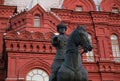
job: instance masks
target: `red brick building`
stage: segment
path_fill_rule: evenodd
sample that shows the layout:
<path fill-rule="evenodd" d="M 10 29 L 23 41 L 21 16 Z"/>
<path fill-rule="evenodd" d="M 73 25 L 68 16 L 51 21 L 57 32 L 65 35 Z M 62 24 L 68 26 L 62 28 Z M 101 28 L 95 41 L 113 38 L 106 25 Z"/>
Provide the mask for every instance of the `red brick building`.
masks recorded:
<path fill-rule="evenodd" d="M 61 7 L 59 8 L 54 7 L 49 10 L 48 11 L 43 8 L 43 6 L 38 3 L 33 3 L 36 5 L 29 7 L 31 6 L 29 6 L 20 12 L 18 12 L 18 6 L 10 5 L 5 5 L 5 1 L 8 1 L 6 0 L 0 0 L 0 55 L 0 81 L 48 81 L 49 76 L 50 74 L 51 68 L 50 68 L 54 58 L 56 50 L 55 49 L 51 44 L 51 38 L 56 31 L 56 26 L 59 22 L 63 22 L 67 25 L 68 29 L 66 33 L 68 35 L 70 34 L 77 25 L 78 24 L 85 25 L 89 34 L 89 37 L 93 45 L 93 51 L 83 55 L 82 57 L 83 63 L 89 74 L 88 79 L 89 77 L 89 81 L 119 81 L 120 79 L 120 12 L 119 14 L 120 8 L 120 1 L 118 0 L 101 0 L 101 3 L 99 4 L 94 3 L 95 0 L 62 0 L 63 1 Z"/>

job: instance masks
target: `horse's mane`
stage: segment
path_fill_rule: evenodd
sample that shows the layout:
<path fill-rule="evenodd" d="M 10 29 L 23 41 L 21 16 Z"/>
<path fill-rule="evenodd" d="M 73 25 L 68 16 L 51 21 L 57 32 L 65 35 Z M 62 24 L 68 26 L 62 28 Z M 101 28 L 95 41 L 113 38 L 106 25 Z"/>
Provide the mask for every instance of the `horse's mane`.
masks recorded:
<path fill-rule="evenodd" d="M 84 26 L 77 25 L 79 26 L 70 34 L 69 39 L 75 39 L 79 32 L 80 30 L 81 32 L 84 31 L 85 33 L 86 29 Z"/>

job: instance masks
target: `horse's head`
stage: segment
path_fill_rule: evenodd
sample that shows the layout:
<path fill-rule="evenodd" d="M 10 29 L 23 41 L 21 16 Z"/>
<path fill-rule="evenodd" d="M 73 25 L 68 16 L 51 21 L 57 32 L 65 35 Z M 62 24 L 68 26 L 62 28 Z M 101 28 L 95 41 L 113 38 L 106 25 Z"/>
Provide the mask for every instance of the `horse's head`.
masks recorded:
<path fill-rule="evenodd" d="M 78 25 L 78 26 L 75 31 L 76 32 L 77 32 L 76 36 L 74 40 L 76 44 L 76 45 L 80 45 L 84 50 L 84 52 L 87 52 L 92 50 L 92 48 L 93 48 L 91 43 L 88 37 L 88 34 L 85 27 L 83 26 Z"/>

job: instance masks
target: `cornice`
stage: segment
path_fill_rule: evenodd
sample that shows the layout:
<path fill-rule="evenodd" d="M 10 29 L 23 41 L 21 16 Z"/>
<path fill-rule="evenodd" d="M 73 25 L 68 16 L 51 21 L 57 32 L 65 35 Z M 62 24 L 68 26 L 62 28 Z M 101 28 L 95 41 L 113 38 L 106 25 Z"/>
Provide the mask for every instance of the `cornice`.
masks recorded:
<path fill-rule="evenodd" d="M 47 40 L 48 42 L 48 38 L 49 39 L 55 34 L 52 32 L 48 32 L 44 33 L 40 32 L 30 32 L 25 30 L 20 32 L 19 32 L 12 30 L 10 31 L 6 33 L 5 32 L 4 38 L 8 40 L 14 40 L 12 39 L 19 40 L 31 40 L 35 41 L 34 40 L 41 41 L 45 40 L 43 41 Z"/>
<path fill-rule="evenodd" d="M 3 18 L 9 18 L 15 11 L 16 13 L 17 7 L 15 6 L 8 6 L 0 5 L 0 17 Z"/>
<path fill-rule="evenodd" d="M 12 6 L 4 5 L 0 5 L 0 9 L 2 10 L 6 10 L 4 9 L 9 10 L 7 9 L 12 10 L 16 10 L 17 8 L 17 6 Z"/>
<path fill-rule="evenodd" d="M 55 50 L 51 44 L 51 42 L 50 42 L 52 38 L 53 34 L 54 33 L 50 32 L 44 34 L 40 32 L 35 32 L 23 31 L 21 32 L 11 31 L 7 33 L 6 34 L 4 37 L 6 44 L 6 48 L 8 52 L 12 52 L 16 53 L 20 52 L 21 53 L 36 53 L 34 54 L 42 53 L 40 54 L 44 53 L 51 54 L 55 53 Z"/>

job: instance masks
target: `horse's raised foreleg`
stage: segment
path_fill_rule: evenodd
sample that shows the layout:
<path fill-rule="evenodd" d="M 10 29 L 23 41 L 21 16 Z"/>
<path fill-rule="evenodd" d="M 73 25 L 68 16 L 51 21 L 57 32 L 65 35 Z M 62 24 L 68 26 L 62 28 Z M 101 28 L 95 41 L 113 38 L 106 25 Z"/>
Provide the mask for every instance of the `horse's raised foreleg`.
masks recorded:
<path fill-rule="evenodd" d="M 57 81 L 56 79 L 57 75 L 56 77 L 57 72 L 52 72 L 50 76 L 49 81 Z"/>
<path fill-rule="evenodd" d="M 88 74 L 84 67 L 81 67 L 74 72 L 75 74 L 74 81 L 88 81 Z"/>
<path fill-rule="evenodd" d="M 83 67 L 82 68 L 82 81 L 88 81 L 88 74 L 87 70 Z"/>
<path fill-rule="evenodd" d="M 59 70 L 57 74 L 57 81 L 74 81 L 74 72 L 68 68 L 67 67 L 63 67 L 63 65 Z"/>

